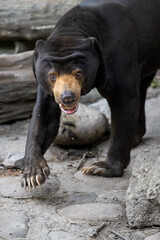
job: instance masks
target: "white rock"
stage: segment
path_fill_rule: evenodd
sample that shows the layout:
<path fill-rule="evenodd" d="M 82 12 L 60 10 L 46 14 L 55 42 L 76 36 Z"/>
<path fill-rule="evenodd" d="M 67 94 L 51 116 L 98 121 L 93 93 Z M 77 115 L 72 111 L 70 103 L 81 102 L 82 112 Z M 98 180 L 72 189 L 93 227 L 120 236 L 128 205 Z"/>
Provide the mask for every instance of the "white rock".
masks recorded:
<path fill-rule="evenodd" d="M 104 115 L 94 108 L 91 108 L 86 106 L 80 103 L 78 111 L 74 114 L 73 115 L 69 115 L 62 113 L 60 124 L 60 127 L 58 135 L 55 140 L 55 144 L 66 146 L 75 145 L 84 145 L 92 143 L 99 139 L 106 131 L 108 127 L 108 123 L 107 119 Z"/>
<path fill-rule="evenodd" d="M 105 115 L 109 122 L 110 125 L 111 121 L 111 113 L 110 108 L 106 99 L 102 98 L 104 99 L 101 99 L 98 101 L 94 103 L 89 105 L 90 107 L 94 107 L 95 108 Z"/>

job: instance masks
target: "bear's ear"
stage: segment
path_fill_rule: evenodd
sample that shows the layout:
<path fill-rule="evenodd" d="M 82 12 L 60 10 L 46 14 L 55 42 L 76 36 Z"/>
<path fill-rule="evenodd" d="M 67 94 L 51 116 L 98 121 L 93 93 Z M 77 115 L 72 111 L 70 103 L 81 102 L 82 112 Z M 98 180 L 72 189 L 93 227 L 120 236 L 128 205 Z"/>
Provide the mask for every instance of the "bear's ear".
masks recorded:
<path fill-rule="evenodd" d="M 39 52 L 41 47 L 43 46 L 44 42 L 43 40 L 38 40 L 35 45 L 35 49 L 33 55 L 33 62 L 32 67 L 34 75 L 37 81 L 36 74 L 36 73 L 35 70 L 36 72 L 35 65 L 36 61 L 38 57 Z"/>
<path fill-rule="evenodd" d="M 42 40 L 38 40 L 35 45 L 34 56 L 34 60 L 36 60 L 38 56 L 38 54 L 41 48 L 44 44 L 44 41 Z"/>
<path fill-rule="evenodd" d="M 101 50 L 97 39 L 93 37 L 89 37 L 88 39 L 91 43 L 93 48 L 93 50 L 97 56 L 99 61 L 99 68 L 98 68 L 96 77 L 94 86 L 98 89 L 103 89 L 105 87 L 106 81 L 106 73 L 105 64 L 102 52 Z"/>
<path fill-rule="evenodd" d="M 35 45 L 36 50 L 37 49 L 44 44 L 44 41 L 42 40 L 38 40 Z"/>

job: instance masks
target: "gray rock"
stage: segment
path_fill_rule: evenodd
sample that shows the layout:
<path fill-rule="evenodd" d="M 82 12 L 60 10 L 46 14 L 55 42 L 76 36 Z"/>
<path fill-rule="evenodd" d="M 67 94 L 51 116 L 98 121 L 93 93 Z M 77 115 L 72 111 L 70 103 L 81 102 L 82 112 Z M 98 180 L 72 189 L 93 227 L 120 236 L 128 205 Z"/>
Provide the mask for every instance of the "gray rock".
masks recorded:
<path fill-rule="evenodd" d="M 58 212 L 61 215 L 71 218 L 77 219 L 94 220 L 112 220 L 121 216 L 122 216 L 122 208 L 120 204 L 114 204 L 92 203 L 88 203 L 86 204 L 79 204 L 68 206 L 62 209 L 59 209 Z"/>
<path fill-rule="evenodd" d="M 130 227 L 135 227 L 139 228 L 143 227 L 156 225 L 159 226 L 160 224 L 160 145 L 156 145 L 147 148 L 141 153 L 137 156 L 135 163 L 133 167 L 133 172 L 130 181 L 126 196 L 126 212 L 128 220 Z"/>
<path fill-rule="evenodd" d="M 23 239 L 27 237 L 28 228 L 28 224 L 29 220 L 27 215 L 25 212 L 12 210 L 4 211 L 5 210 L 0 210 L 0 239 Z"/>
<path fill-rule="evenodd" d="M 0 196 L 7 198 L 22 199 L 27 199 L 38 198 L 40 199 L 53 197 L 60 187 L 60 182 L 57 177 L 50 176 L 43 186 L 43 187 L 41 190 L 38 186 L 36 191 L 34 188 L 31 192 L 28 188 L 25 190 L 21 186 L 21 177 L 6 177 L 0 178 Z"/>
<path fill-rule="evenodd" d="M 159 233 L 152 235 L 144 239 L 147 240 L 159 240 L 160 238 L 160 233 Z"/>
<path fill-rule="evenodd" d="M 17 168 L 24 169 L 24 163 L 23 159 L 24 157 L 24 153 L 12 153 L 14 154 L 9 154 L 5 159 L 3 162 L 3 165 L 8 168 Z"/>
<path fill-rule="evenodd" d="M 56 144 L 64 146 L 83 145 L 92 143 L 99 139 L 104 134 L 108 127 L 108 122 L 106 117 L 97 110 L 93 108 L 88 107 L 82 104 L 81 103 L 78 110 L 75 114 L 71 115 L 62 114 L 60 125 L 59 133 L 54 142 Z"/>

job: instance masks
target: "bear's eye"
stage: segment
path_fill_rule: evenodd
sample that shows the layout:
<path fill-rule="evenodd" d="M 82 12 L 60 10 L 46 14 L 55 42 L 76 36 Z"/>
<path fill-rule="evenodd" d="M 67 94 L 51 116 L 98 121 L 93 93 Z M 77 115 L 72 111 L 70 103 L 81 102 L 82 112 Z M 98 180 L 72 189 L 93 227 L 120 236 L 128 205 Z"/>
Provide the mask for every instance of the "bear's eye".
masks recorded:
<path fill-rule="evenodd" d="M 55 81 L 56 79 L 56 74 L 55 73 L 51 73 L 50 72 L 49 77 L 51 81 Z"/>
<path fill-rule="evenodd" d="M 75 74 L 75 77 L 78 79 L 82 78 L 83 74 L 81 71 L 77 71 Z"/>

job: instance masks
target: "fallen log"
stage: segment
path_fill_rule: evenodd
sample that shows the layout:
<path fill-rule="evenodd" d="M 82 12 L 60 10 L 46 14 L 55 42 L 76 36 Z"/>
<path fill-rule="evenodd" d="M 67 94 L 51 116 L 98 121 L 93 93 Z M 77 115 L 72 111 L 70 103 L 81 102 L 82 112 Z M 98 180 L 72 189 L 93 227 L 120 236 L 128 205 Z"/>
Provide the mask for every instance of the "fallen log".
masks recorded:
<path fill-rule="evenodd" d="M 32 41 L 42 38 L 47 38 L 50 34 L 53 28 L 56 23 L 60 18 L 65 13 L 75 5 L 81 1 L 79 0 L 67 0 L 69 1 L 61 0 L 6 0 L 1 2 L 0 7 L 0 40 L 3 41 L 9 40 L 14 41 L 18 40 L 19 41 L 23 40 Z"/>
<path fill-rule="evenodd" d="M 37 85 L 32 70 L 32 59 L 33 51 L 32 51 L 22 53 L 10 55 L 4 54 L 0 55 L 0 123 L 3 123 L 15 120 L 27 118 L 31 116 L 32 110 L 35 102 Z"/>

